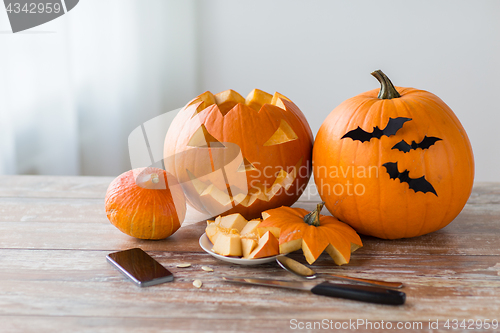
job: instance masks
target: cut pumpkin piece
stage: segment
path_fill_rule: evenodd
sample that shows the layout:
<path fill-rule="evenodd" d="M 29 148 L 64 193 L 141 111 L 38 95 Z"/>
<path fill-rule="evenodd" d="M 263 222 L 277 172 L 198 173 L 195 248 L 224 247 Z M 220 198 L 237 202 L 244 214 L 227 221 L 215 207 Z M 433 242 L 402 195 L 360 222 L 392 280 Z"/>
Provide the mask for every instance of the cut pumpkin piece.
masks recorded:
<path fill-rule="evenodd" d="M 247 258 L 258 245 L 258 241 L 256 239 L 252 238 L 250 238 L 242 237 L 241 240 L 242 252 L 243 258 Z"/>
<path fill-rule="evenodd" d="M 207 236 L 213 245 L 212 251 L 223 256 L 242 256 L 246 259 L 254 259 L 272 256 L 279 254 L 279 245 L 278 238 L 274 236 L 272 232 L 268 231 L 262 233 L 262 237 L 259 237 L 259 227 L 261 222 L 260 218 L 249 221 L 239 214 L 233 214 L 223 217 L 219 216 L 212 220 L 207 220 L 207 225 L 205 231 Z M 279 236 L 279 228 L 275 230 Z"/>
<path fill-rule="evenodd" d="M 259 237 L 262 237 L 265 233 L 269 231 L 270 232 L 276 237 L 274 238 L 280 239 L 281 229 L 281 228 L 276 226 L 260 223 L 257 229 L 258 231 Z"/>
<path fill-rule="evenodd" d="M 252 238 L 258 237 L 258 232 L 257 228 L 261 221 L 259 220 L 261 219 L 258 219 L 249 221 L 248 222 L 241 231 L 240 233 L 242 237 L 249 236 Z M 250 236 L 250 235 L 254 235 L 255 236 Z"/>
<path fill-rule="evenodd" d="M 231 215 L 224 216 L 217 221 L 216 219 L 216 223 L 220 226 L 224 228 L 234 229 L 238 230 L 238 233 L 241 233 L 244 228 L 247 224 L 247 220 L 241 215 L 238 213 L 235 214 L 231 214 Z"/>
<path fill-rule="evenodd" d="M 242 256 L 242 248 L 241 244 L 240 235 L 236 233 L 224 234 L 226 233 L 219 233 L 215 241 L 212 251 L 218 254 L 225 256 Z"/>
<path fill-rule="evenodd" d="M 355 251 L 361 247 L 360 245 L 353 243 L 351 243 L 351 253 Z"/>
<path fill-rule="evenodd" d="M 205 232 L 211 243 L 214 244 L 216 239 L 216 236 L 219 231 L 219 230 L 218 226 L 214 223 L 209 223 L 211 224 L 208 224 L 205 230 Z"/>
<path fill-rule="evenodd" d="M 258 246 L 252 251 L 248 257 L 248 259 L 254 259 L 272 256 L 279 254 L 279 245 L 278 241 L 271 232 L 268 231 L 259 239 Z"/>
<path fill-rule="evenodd" d="M 263 91 L 258 89 L 253 89 L 250 93 L 246 98 L 246 105 L 258 112 L 264 104 L 271 104 L 273 97 L 274 96 Z"/>
<path fill-rule="evenodd" d="M 239 236 L 239 233 L 237 229 L 225 228 L 220 226 L 215 223 L 212 223 L 206 226 L 205 232 L 212 244 L 216 244 L 215 243 L 219 234 L 235 234 Z"/>

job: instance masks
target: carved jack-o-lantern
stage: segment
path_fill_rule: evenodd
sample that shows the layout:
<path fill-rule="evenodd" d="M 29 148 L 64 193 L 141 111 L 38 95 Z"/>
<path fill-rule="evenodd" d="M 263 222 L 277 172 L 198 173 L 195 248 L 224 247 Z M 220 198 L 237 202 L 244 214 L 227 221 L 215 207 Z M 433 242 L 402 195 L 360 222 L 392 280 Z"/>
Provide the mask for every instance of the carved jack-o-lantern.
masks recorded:
<path fill-rule="evenodd" d="M 208 91 L 194 99 L 181 110 L 172 123 L 166 136 L 164 149 L 165 167 L 169 172 L 175 175 L 183 186 L 188 202 L 198 210 L 209 215 L 226 214 L 237 212 L 248 218 L 260 217 L 262 211 L 280 206 L 293 204 L 304 190 L 310 176 L 313 135 L 304 116 L 297 106 L 287 98 L 277 93 L 273 96 L 255 88 L 245 99 L 235 91 L 229 90 L 214 95 Z"/>
<path fill-rule="evenodd" d="M 314 175 L 319 192 L 329 211 L 337 218 L 349 224 L 360 233 L 388 239 L 419 236 L 442 228 L 448 224 L 460 213 L 471 193 L 474 175 L 474 163 L 471 145 L 464 129 L 451 109 L 438 97 L 428 92 L 411 88 L 395 88 L 387 77 L 380 71 L 372 73 L 381 83 L 382 88 L 366 92 L 343 102 L 328 116 L 317 134 L 313 155 Z"/>

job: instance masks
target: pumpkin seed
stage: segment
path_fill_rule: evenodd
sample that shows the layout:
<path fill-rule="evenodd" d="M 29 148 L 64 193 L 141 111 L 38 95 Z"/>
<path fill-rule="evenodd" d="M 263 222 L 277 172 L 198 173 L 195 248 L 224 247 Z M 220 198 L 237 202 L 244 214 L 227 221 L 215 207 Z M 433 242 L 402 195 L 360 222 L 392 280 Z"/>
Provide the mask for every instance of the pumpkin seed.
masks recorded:
<path fill-rule="evenodd" d="M 186 268 L 191 266 L 191 264 L 189 263 L 182 263 L 184 264 L 179 264 L 175 267 L 180 268 Z"/>
<path fill-rule="evenodd" d="M 203 266 L 201 267 L 202 269 L 203 270 L 207 272 L 211 272 L 215 271 L 211 268 L 207 266 Z"/>
<path fill-rule="evenodd" d="M 193 282 L 193 286 L 197 288 L 201 288 L 202 284 L 203 283 L 199 280 L 194 280 Z"/>

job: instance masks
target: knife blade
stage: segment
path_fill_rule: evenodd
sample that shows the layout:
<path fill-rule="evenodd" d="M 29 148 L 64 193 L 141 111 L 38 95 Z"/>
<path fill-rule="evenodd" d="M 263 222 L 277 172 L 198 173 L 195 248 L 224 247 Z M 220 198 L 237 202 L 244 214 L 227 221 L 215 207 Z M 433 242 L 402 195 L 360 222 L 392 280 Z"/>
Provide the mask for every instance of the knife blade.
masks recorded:
<path fill-rule="evenodd" d="M 336 284 L 326 281 L 319 284 L 315 284 L 310 282 L 288 281 L 261 278 L 247 277 L 235 277 L 223 276 L 222 279 L 226 281 L 246 284 L 284 288 L 298 290 L 309 291 L 313 294 L 354 300 L 378 304 L 397 305 L 405 304 L 406 294 L 403 292 L 395 290 L 369 286 L 346 284 Z"/>

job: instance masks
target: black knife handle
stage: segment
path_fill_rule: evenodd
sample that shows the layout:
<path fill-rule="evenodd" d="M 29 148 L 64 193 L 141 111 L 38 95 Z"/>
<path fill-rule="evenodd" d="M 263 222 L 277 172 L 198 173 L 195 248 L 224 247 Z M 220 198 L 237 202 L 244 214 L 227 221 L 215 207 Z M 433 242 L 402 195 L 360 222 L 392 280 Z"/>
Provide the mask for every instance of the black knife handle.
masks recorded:
<path fill-rule="evenodd" d="M 406 295 L 404 292 L 376 287 L 358 285 L 344 284 L 333 284 L 328 282 L 324 282 L 312 288 L 311 292 L 317 295 L 349 299 L 372 303 L 394 305 L 401 305 L 405 303 Z"/>

